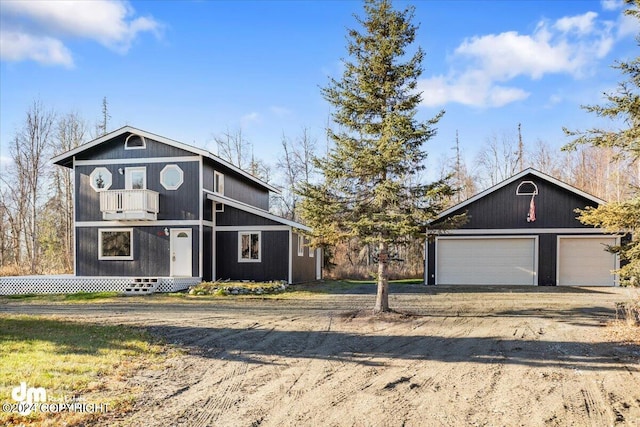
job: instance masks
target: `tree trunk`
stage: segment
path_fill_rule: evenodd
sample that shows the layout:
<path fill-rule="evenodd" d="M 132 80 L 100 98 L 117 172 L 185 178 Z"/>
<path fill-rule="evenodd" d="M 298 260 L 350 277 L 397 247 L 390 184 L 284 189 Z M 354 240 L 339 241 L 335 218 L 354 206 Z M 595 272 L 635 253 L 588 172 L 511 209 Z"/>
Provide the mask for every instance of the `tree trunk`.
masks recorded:
<path fill-rule="evenodd" d="M 388 244 L 382 241 L 379 245 L 378 274 L 377 295 L 374 309 L 374 313 L 381 313 L 390 311 L 388 299 Z"/>

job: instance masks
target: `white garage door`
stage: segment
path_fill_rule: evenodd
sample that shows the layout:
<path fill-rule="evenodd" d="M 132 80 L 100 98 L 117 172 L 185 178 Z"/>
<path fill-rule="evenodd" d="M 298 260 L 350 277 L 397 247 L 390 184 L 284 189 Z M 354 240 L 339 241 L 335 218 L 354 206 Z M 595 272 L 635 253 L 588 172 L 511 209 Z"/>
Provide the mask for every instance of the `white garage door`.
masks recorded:
<path fill-rule="evenodd" d="M 443 285 L 536 285 L 536 239 L 531 237 L 505 238 L 450 238 L 442 237 L 437 239 L 436 248 L 436 283 Z"/>
<path fill-rule="evenodd" d="M 558 237 L 558 285 L 575 286 L 615 286 L 615 276 L 610 273 L 616 268 L 616 256 L 605 250 L 606 245 L 616 245 L 616 239 L 612 237 Z"/>

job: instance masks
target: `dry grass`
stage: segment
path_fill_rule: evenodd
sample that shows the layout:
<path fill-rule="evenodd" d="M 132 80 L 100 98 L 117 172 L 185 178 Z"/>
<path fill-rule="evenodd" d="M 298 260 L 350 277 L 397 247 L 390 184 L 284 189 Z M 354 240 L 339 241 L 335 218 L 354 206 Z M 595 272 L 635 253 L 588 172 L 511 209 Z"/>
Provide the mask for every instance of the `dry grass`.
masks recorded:
<path fill-rule="evenodd" d="M 28 387 L 43 387 L 47 393 L 47 403 L 80 402 L 91 404 L 107 404 L 109 411 L 125 412 L 129 409 L 136 390 L 123 390 L 121 383 L 138 369 L 150 362 L 161 360 L 166 349 L 142 330 L 123 326 L 110 326 L 73 322 L 54 318 L 27 316 L 0 316 L 0 404 L 14 403 L 10 390 L 26 381 Z M 100 414 L 62 412 L 55 414 L 33 412 L 27 416 L 3 411 L 0 415 L 0 425 L 76 425 L 89 422 Z"/>
<path fill-rule="evenodd" d="M 609 334 L 612 339 L 616 341 L 640 345 L 640 299 L 637 300 L 616 304 L 616 320 L 609 323 Z"/>

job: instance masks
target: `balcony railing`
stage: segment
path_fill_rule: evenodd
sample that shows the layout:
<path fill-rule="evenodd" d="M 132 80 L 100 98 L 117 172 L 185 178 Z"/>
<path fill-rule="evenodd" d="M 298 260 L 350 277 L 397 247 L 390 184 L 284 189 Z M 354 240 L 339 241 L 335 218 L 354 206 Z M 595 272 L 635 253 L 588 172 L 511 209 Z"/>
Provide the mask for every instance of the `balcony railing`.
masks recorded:
<path fill-rule="evenodd" d="M 100 209 L 103 214 L 103 220 L 156 220 L 159 209 L 159 193 L 151 190 L 139 189 L 134 190 L 109 190 L 100 192 Z"/>

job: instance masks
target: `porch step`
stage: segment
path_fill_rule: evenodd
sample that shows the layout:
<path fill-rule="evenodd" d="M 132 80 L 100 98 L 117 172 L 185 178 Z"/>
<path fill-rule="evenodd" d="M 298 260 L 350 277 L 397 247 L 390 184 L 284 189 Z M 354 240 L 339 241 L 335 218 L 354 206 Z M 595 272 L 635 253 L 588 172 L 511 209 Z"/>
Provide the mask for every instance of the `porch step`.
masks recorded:
<path fill-rule="evenodd" d="M 124 294 L 127 295 L 146 295 L 153 294 L 157 289 L 159 285 L 157 278 L 134 278 L 132 283 L 128 284 L 125 289 Z"/>

